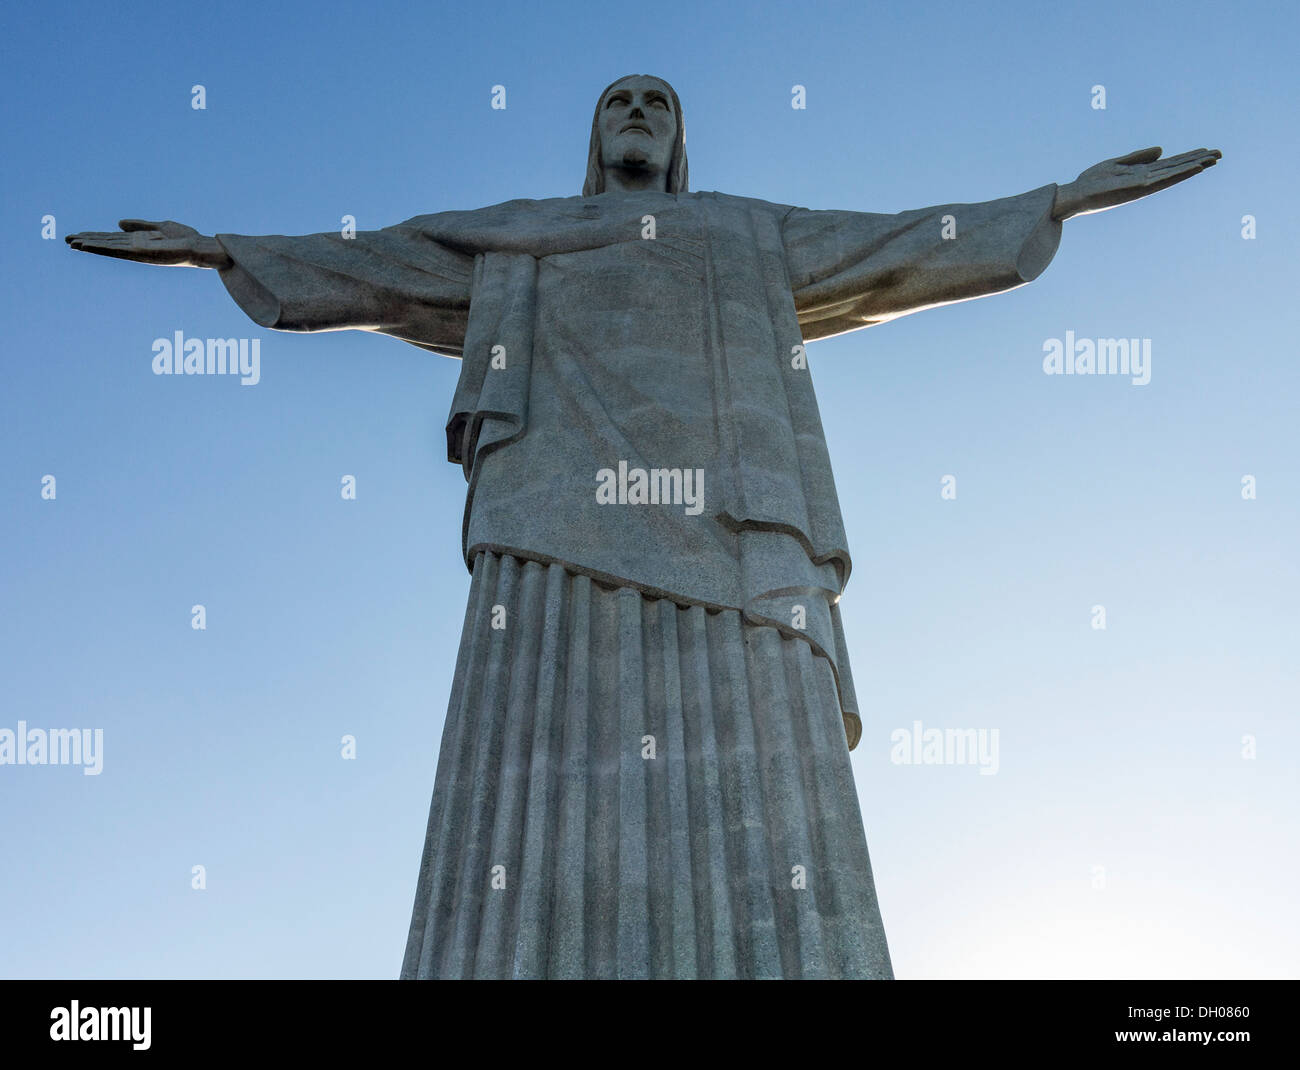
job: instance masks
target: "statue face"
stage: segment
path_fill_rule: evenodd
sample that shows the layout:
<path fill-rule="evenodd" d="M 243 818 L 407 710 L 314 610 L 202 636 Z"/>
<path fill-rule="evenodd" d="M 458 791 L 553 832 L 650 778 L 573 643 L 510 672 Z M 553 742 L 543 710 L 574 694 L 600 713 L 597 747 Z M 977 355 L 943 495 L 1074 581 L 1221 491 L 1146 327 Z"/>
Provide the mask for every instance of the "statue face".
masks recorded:
<path fill-rule="evenodd" d="M 664 84 L 651 77 L 633 77 L 621 81 L 608 91 L 602 102 L 600 124 L 602 164 L 608 169 L 619 168 L 661 175 L 666 179 L 677 132 L 677 121 L 670 96 Z"/>

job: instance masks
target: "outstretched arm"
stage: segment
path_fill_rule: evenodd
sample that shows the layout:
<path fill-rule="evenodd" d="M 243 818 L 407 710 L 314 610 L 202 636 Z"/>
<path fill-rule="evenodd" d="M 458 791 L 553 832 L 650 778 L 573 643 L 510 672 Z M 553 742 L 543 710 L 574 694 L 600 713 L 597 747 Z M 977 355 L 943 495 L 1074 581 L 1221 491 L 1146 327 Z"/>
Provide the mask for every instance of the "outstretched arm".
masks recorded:
<path fill-rule="evenodd" d="M 1033 280 L 1044 270 L 1057 251 L 1063 224 L 1051 215 L 1058 187 L 1050 184 L 1020 195 L 986 202 L 945 204 L 891 215 L 837 210 L 791 209 L 784 218 L 783 233 L 788 276 L 804 341 L 810 341 L 878 324 L 920 310 L 1004 291 Z"/>
<path fill-rule="evenodd" d="M 201 235 L 192 228 L 176 222 L 121 221 L 121 232 L 87 232 L 70 235 L 66 240 L 74 249 L 144 263 L 217 269 L 224 286 L 246 314 L 262 327 L 292 331 L 316 331 L 352 328 L 385 333 L 446 355 L 460 355 L 468 317 L 474 259 L 427 236 L 422 223 L 438 217 L 420 217 L 382 230 L 288 236 Z"/>
<path fill-rule="evenodd" d="M 1005 291 L 1033 280 L 1044 270 L 1056 252 L 1065 218 L 1100 211 L 1155 193 L 1211 167 L 1222 155 L 1216 150 L 1200 149 L 1162 160 L 1156 147 L 1098 163 L 1065 185 L 1050 184 L 1018 196 L 967 204 L 948 204 L 890 215 L 849 211 L 792 209 L 785 214 L 782 229 L 789 280 L 805 342 L 861 328 L 924 309 Z"/>

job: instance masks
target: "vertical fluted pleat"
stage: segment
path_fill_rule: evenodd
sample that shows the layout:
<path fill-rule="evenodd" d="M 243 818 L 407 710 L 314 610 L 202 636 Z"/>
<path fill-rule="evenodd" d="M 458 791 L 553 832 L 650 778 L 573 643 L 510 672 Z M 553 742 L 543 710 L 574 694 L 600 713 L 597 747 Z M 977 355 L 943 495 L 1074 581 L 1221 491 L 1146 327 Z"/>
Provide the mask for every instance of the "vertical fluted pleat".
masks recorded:
<path fill-rule="evenodd" d="M 469 641 L 489 629 L 502 558 L 485 554 L 477 563 L 462 634 L 461 650 L 442 740 L 411 929 L 402 972 L 403 977 L 443 976 L 441 956 L 446 934 L 454 927 L 455 881 L 462 854 L 457 850 L 474 752 L 476 729 L 481 720 L 480 696 L 475 685 L 487 671 L 488 644 Z"/>
<path fill-rule="evenodd" d="M 567 876 L 556 870 L 554 824 L 562 778 L 555 773 L 561 762 L 562 730 L 564 719 L 564 669 L 567 659 L 562 656 L 564 638 L 561 627 L 550 627 L 548 622 L 562 622 L 568 610 L 569 579 L 563 569 L 552 565 L 547 571 L 540 656 L 537 665 L 534 732 L 531 753 L 523 757 L 528 762 L 528 782 L 523 830 L 522 857 L 518 875 L 519 899 L 515 919 L 516 941 L 512 974 L 518 978 L 545 975 L 549 926 L 517 923 L 522 919 L 547 918 L 552 914 L 555 884 Z M 536 628 L 536 617 L 527 623 Z M 509 955 L 508 944 L 502 953 Z"/>
<path fill-rule="evenodd" d="M 794 722 L 807 717 L 799 690 L 789 688 L 787 673 L 788 656 L 794 652 L 794 645 L 770 628 L 753 631 L 748 644 L 749 674 L 759 701 L 771 709 L 788 711 L 785 716 L 756 717 L 769 842 L 778 879 L 773 891 L 778 930 L 784 935 L 780 943 L 783 975 L 787 977 L 825 976 L 827 966 L 815 893 L 824 876 L 820 871 L 820 859 L 812 847 L 808 825 L 807 790 L 800 765 L 800 753 L 794 738 Z"/>
<path fill-rule="evenodd" d="M 647 933 L 647 977 L 674 977 L 673 957 L 672 882 L 655 879 L 657 873 L 672 872 L 670 815 L 665 760 L 659 753 L 660 746 L 668 753 L 666 734 L 668 716 L 665 707 L 668 686 L 662 654 L 664 648 L 663 623 L 657 610 L 661 604 L 638 596 L 638 611 L 641 617 L 645 717 L 635 753 L 640 765 L 644 784 L 646 892 L 644 927 Z"/>
<path fill-rule="evenodd" d="M 438 768 L 403 977 L 881 977 L 891 975 L 832 673 L 806 642 L 743 623 L 739 614 L 648 599 L 630 588 L 608 588 L 560 567 L 484 553 L 478 557 Z M 505 627 L 493 628 L 494 606 L 504 611 Z"/>
<path fill-rule="evenodd" d="M 556 841 L 556 866 L 553 891 L 554 898 L 551 917 L 539 916 L 534 923 L 543 928 L 550 920 L 548 977 L 582 978 L 586 971 L 586 943 L 585 939 L 587 822 L 589 774 L 588 739 L 589 684 L 586 669 L 591 649 L 591 620 L 592 580 L 582 575 L 571 579 L 569 615 L 555 622 L 557 631 L 567 623 L 568 634 L 556 644 L 566 655 L 564 706 L 561 728 L 561 751 L 557 811 L 547 815 L 548 828 L 553 828 Z M 564 578 L 564 570 L 555 569 Z"/>
<path fill-rule="evenodd" d="M 700 976 L 738 977 L 734 918 L 717 733 L 709 666 L 708 622 L 710 615 L 700 606 L 679 611 L 679 658 L 683 667 L 682 694 L 687 763 L 690 770 L 689 810 L 692 869 L 697 922 L 696 939 Z"/>
<path fill-rule="evenodd" d="M 640 594 L 630 589 L 621 589 L 616 594 L 618 613 L 617 690 L 618 734 L 614 742 L 618 767 L 618 807 L 615 834 L 618 857 L 617 975 L 621 978 L 644 978 L 649 976 L 649 953 L 646 832 L 646 772 L 640 749 L 646 723 L 646 695 Z"/>
<path fill-rule="evenodd" d="M 509 653 L 509 677 L 503 723 L 491 735 L 498 746 L 495 777 L 490 769 L 484 772 L 491 798 L 485 824 L 491 826 L 488 870 L 493 878 L 482 914 L 474 970 L 476 977 L 497 977 L 503 962 L 513 964 L 520 892 L 527 880 L 523 871 L 522 833 L 528 794 L 534 727 L 540 712 L 537 693 L 545 615 L 544 566 L 531 560 L 521 564 L 516 598 L 502 604 L 504 612 L 492 641 Z"/>
<path fill-rule="evenodd" d="M 686 615 L 669 601 L 645 602 L 657 625 L 655 636 L 663 667 L 662 686 L 650 690 L 664 702 L 655 721 L 656 739 L 666 750 L 657 755 L 652 770 L 659 791 L 652 795 L 652 811 L 656 816 L 654 841 L 660 848 L 653 860 L 653 872 L 672 873 L 674 880 L 652 882 L 652 890 L 660 893 L 652 909 L 652 919 L 660 917 L 655 975 L 690 979 L 698 976 L 695 894 L 697 872 L 692 861 L 691 822 L 692 768 L 699 768 L 698 760 L 692 765 L 687 747 L 685 727 L 686 720 L 678 633 L 679 623 Z"/>
<path fill-rule="evenodd" d="M 893 976 L 878 906 L 861 815 L 850 765 L 835 760 L 845 745 L 841 719 L 811 715 L 798 722 L 807 733 L 804 749 L 809 802 L 815 807 L 824 871 L 822 916 L 831 936 L 829 944 L 838 963 L 835 974 L 846 977 Z M 811 711 L 826 712 L 829 702 L 837 702 L 834 682 L 813 675 L 817 660 L 807 648 L 795 652 L 799 660 L 792 659 L 787 671 L 813 683 L 804 687 L 803 700 Z"/>
<path fill-rule="evenodd" d="M 588 649 L 580 669 L 588 679 L 588 704 L 584 712 L 588 727 L 588 790 L 586 820 L 587 851 L 585 877 L 586 887 L 586 907 L 583 919 L 586 947 L 585 977 L 617 978 L 618 866 L 618 824 L 619 804 L 618 777 L 621 759 L 618 693 L 620 640 L 618 599 L 605 596 L 595 585 L 590 586 L 592 624 Z"/>
<path fill-rule="evenodd" d="M 724 819 L 732 845 L 729 858 L 740 976 L 764 979 L 783 976 L 771 884 L 778 878 L 769 853 L 754 715 L 767 706 L 765 695 L 751 693 L 745 645 L 751 638 L 738 613 L 721 613 L 709 618 L 710 681 L 714 686 L 720 731 L 718 751 L 722 769 Z"/>
<path fill-rule="evenodd" d="M 503 772 L 501 756 L 503 730 L 508 718 L 507 702 L 512 666 L 509 624 L 512 610 L 517 609 L 519 574 L 523 563 L 512 557 L 502 557 L 494 599 L 490 600 L 488 629 L 476 631 L 470 638 L 471 645 L 486 647 L 485 657 L 473 657 L 482 668 L 466 685 L 469 708 L 465 714 L 473 720 L 474 749 L 470 761 L 457 772 L 468 780 L 457 793 L 458 809 L 453 818 L 458 839 L 451 849 L 458 859 L 451 926 L 441 974 L 457 978 L 471 976 L 477 956 L 481 919 L 486 899 L 491 892 L 492 866 L 506 862 L 491 860 L 492 833 L 497 783 Z M 505 610 L 505 628 L 491 626 L 500 620 L 498 606 Z M 472 699 L 476 690 L 480 701 L 476 707 Z"/>

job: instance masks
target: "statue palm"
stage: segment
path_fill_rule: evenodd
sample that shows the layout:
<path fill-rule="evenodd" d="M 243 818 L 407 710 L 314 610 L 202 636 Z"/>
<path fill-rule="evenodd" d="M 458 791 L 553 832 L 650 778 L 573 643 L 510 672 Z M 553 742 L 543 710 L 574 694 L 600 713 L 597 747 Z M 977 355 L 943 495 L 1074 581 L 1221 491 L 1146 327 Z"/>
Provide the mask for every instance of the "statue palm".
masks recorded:
<path fill-rule="evenodd" d="M 155 222 L 137 219 L 124 219 L 119 222 L 120 232 L 84 232 L 68 235 L 65 240 L 74 249 L 106 256 L 165 266 L 184 266 L 219 269 L 230 265 L 229 257 L 216 239 L 202 235 L 192 227 L 172 221 Z"/>
<path fill-rule="evenodd" d="M 1150 195 L 1187 179 L 1214 165 L 1222 154 L 1217 150 L 1198 149 L 1161 159 L 1161 147 L 1155 146 L 1095 164 L 1081 173 L 1076 180 L 1059 188 L 1053 213 L 1056 219 L 1065 219 L 1075 215 L 1094 213 Z"/>

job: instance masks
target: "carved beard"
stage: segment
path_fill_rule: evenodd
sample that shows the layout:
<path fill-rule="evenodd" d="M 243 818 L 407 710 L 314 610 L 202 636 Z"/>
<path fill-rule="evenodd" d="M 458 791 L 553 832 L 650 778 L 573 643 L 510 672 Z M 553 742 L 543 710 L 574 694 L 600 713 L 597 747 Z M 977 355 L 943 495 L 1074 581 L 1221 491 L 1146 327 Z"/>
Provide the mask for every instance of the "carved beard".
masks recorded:
<path fill-rule="evenodd" d="M 637 148 L 629 148 L 623 153 L 622 166 L 630 170 L 640 170 L 648 167 L 648 158 L 647 154 L 644 150 Z"/>

